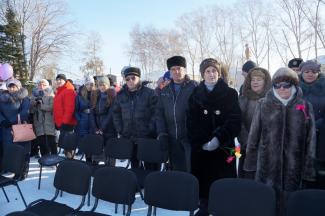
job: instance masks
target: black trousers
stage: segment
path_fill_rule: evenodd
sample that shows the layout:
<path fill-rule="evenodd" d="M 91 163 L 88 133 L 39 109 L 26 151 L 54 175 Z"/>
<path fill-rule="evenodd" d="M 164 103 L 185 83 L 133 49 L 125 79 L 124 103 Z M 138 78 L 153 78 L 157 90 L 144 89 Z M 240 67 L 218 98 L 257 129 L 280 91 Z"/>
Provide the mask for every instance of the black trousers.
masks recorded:
<path fill-rule="evenodd" d="M 41 156 L 47 155 L 48 154 L 57 154 L 57 147 L 55 141 L 55 136 L 51 135 L 42 135 L 37 137 L 37 144 L 40 148 Z"/>

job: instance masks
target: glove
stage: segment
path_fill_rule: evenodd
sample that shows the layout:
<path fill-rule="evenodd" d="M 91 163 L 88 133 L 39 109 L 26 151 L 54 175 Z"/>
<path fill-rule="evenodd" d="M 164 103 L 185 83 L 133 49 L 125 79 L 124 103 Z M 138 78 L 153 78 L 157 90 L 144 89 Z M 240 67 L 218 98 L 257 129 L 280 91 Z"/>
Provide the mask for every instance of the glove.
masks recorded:
<path fill-rule="evenodd" d="M 207 143 L 205 143 L 202 147 L 202 149 L 208 151 L 212 151 L 218 148 L 220 144 L 218 139 L 215 137 L 212 139 Z"/>
<path fill-rule="evenodd" d="M 4 120 L 1 122 L 1 126 L 5 128 L 9 128 L 13 125 L 12 124 L 9 120 Z"/>
<path fill-rule="evenodd" d="M 60 130 L 69 132 L 72 131 L 73 131 L 73 125 L 63 124 L 62 124 L 60 128 Z"/>

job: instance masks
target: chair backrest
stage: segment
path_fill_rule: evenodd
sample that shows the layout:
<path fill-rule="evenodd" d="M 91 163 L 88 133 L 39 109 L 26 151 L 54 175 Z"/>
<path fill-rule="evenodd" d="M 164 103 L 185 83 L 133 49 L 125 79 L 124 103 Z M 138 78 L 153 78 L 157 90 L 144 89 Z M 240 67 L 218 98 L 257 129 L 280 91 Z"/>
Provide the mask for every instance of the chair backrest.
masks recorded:
<path fill-rule="evenodd" d="M 23 168 L 25 164 L 25 160 L 26 154 L 25 156 L 25 151 L 24 147 L 21 146 L 16 144 L 13 144 L 9 145 L 4 148 L 3 159 L 3 171 L 14 173 L 15 175 L 20 176 L 23 174 Z"/>
<path fill-rule="evenodd" d="M 21 211 L 17 212 L 13 212 L 6 215 L 7 216 L 38 216 L 38 215 L 31 212 L 25 211 Z"/>
<path fill-rule="evenodd" d="M 274 190 L 270 187 L 266 185 L 252 180 L 235 178 L 227 178 L 225 179 L 216 180 L 211 186 L 209 193 L 209 203 L 208 205 L 209 213 L 213 215 L 224 216 L 246 215 L 255 216 L 276 216 L 276 209 L 275 194 Z"/>
<path fill-rule="evenodd" d="M 194 176 L 189 173 L 178 171 L 171 171 L 161 172 L 157 171 L 152 173 L 147 176 L 145 180 L 144 192 L 144 200 L 146 204 L 157 207 L 172 210 L 189 211 L 193 211 L 198 208 L 199 198 L 199 188 L 198 181 L 195 176 Z"/>
<path fill-rule="evenodd" d="M 56 189 L 65 191 L 72 194 L 81 195 L 83 196 L 87 194 L 89 187 L 91 176 L 91 170 L 89 166 L 85 163 L 81 161 L 68 159 L 61 162 L 60 163 L 56 171 L 54 179 L 54 185 Z"/>
<path fill-rule="evenodd" d="M 302 190 L 294 192 L 293 193 L 289 195 L 289 198 L 287 206 L 287 216 L 324 216 L 325 214 L 325 190 L 315 190 L 310 189 L 306 190 Z"/>
<path fill-rule="evenodd" d="M 75 150 L 77 146 L 78 136 L 74 133 L 70 132 L 72 133 L 68 133 L 64 136 L 63 141 L 58 143 L 59 148 L 61 148 L 67 150 Z"/>
<path fill-rule="evenodd" d="M 156 139 L 140 138 L 135 141 L 138 146 L 137 152 L 137 156 L 138 160 L 151 163 L 163 163 L 167 162 L 168 158 L 168 151 L 163 149 L 162 148 L 160 142 Z"/>
<path fill-rule="evenodd" d="M 87 155 L 100 155 L 103 153 L 104 139 L 102 135 L 91 134 L 87 134 L 89 135 L 86 135 L 80 139 L 79 140 L 79 147 L 81 151 L 82 152 Z"/>
<path fill-rule="evenodd" d="M 104 167 L 97 170 L 94 175 L 92 194 L 97 198 L 110 202 L 115 203 L 121 204 L 132 205 L 135 200 L 135 196 L 137 188 L 137 179 L 134 173 L 126 168 L 118 167 Z"/>
<path fill-rule="evenodd" d="M 119 159 L 130 159 L 132 156 L 133 147 L 133 143 L 131 140 L 124 138 L 113 138 L 106 141 L 105 150 L 105 155 L 110 158 Z"/>

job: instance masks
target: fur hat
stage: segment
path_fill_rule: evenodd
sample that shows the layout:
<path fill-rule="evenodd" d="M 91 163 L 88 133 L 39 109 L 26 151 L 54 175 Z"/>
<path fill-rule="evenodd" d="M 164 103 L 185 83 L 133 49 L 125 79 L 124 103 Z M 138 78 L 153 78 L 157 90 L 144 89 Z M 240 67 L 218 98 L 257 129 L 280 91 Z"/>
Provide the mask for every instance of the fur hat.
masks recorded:
<path fill-rule="evenodd" d="M 38 84 L 42 83 L 46 86 L 49 86 L 50 85 L 48 81 L 49 80 L 43 79 L 41 79 L 38 83 Z"/>
<path fill-rule="evenodd" d="M 94 84 L 95 82 L 94 78 L 92 77 L 94 76 L 90 76 L 90 75 L 86 77 L 85 80 L 84 84 Z"/>
<path fill-rule="evenodd" d="M 210 66 L 211 66 L 217 69 L 218 73 L 222 72 L 221 71 L 221 65 L 216 59 L 210 58 L 206 58 L 208 59 L 205 59 L 201 62 L 200 67 L 200 72 L 202 77 L 203 77 L 204 71 Z"/>
<path fill-rule="evenodd" d="M 303 61 L 303 59 L 299 58 L 295 58 L 291 59 L 288 63 L 288 67 L 291 68 L 298 68 Z"/>
<path fill-rule="evenodd" d="M 272 84 L 278 83 L 281 82 L 288 82 L 296 86 L 299 84 L 299 79 L 297 73 L 291 69 L 286 67 L 281 67 L 283 68 L 279 68 L 275 73 L 272 78 Z"/>
<path fill-rule="evenodd" d="M 67 79 L 65 74 L 58 74 L 56 77 L 56 81 L 58 79 L 62 79 L 62 80 L 66 81 Z"/>
<path fill-rule="evenodd" d="M 244 63 L 242 67 L 242 71 L 246 72 L 247 73 L 253 68 L 257 67 L 256 63 L 250 60 L 248 60 L 248 61 Z"/>
<path fill-rule="evenodd" d="M 309 70 L 316 71 L 320 72 L 320 64 L 317 63 L 317 62 L 310 60 L 307 61 L 300 64 L 299 68 L 302 73 Z"/>
<path fill-rule="evenodd" d="M 97 83 L 98 85 L 103 84 L 109 86 L 110 86 L 110 82 L 107 76 L 100 76 L 98 77 L 97 78 Z"/>
<path fill-rule="evenodd" d="M 132 75 L 140 77 L 141 75 L 141 70 L 139 68 L 135 67 L 129 67 L 125 69 L 123 73 L 123 76 L 126 77 L 130 75 Z"/>
<path fill-rule="evenodd" d="M 13 77 L 13 69 L 11 65 L 7 63 L 0 65 L 0 79 L 4 81 L 8 80 L 9 78 Z"/>
<path fill-rule="evenodd" d="M 174 56 L 168 59 L 167 60 L 167 67 L 169 71 L 171 67 L 176 66 L 180 66 L 186 68 L 186 59 L 184 57 L 180 56 Z"/>
<path fill-rule="evenodd" d="M 13 84 L 17 86 L 19 90 L 22 86 L 21 83 L 19 80 L 18 80 L 14 78 L 10 78 L 12 79 L 8 79 L 6 83 L 6 85 L 7 89 L 9 85 Z"/>

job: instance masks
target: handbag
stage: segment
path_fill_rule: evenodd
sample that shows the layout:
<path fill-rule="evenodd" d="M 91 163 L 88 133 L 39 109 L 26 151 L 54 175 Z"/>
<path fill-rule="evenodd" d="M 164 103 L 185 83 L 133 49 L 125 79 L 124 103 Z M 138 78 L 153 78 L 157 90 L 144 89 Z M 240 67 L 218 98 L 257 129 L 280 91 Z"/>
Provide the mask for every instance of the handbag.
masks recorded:
<path fill-rule="evenodd" d="M 33 125 L 31 124 L 22 124 L 20 118 L 20 114 L 18 114 L 18 124 L 12 126 L 13 142 L 24 142 L 33 140 L 37 137 L 36 136 L 33 129 Z"/>

